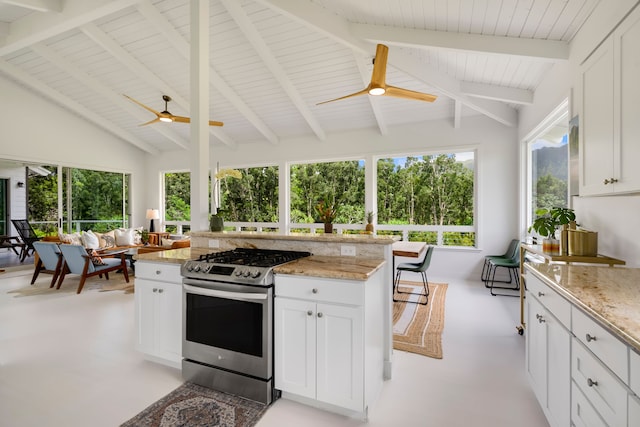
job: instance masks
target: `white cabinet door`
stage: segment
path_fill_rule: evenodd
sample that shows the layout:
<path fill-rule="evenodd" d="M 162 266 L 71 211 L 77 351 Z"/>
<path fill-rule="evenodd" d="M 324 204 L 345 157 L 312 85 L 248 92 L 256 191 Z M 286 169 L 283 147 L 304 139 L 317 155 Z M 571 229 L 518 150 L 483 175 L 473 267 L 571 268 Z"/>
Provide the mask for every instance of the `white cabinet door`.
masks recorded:
<path fill-rule="evenodd" d="M 182 355 L 182 289 L 181 285 L 169 284 L 159 284 L 156 296 L 156 333 L 156 348 L 157 356 L 177 363 L 181 363 Z"/>
<path fill-rule="evenodd" d="M 137 346 L 138 350 L 150 356 L 155 360 L 178 368 L 181 362 L 182 330 L 182 285 L 152 281 L 147 279 L 136 278 L 135 289 L 137 335 Z"/>
<path fill-rule="evenodd" d="M 314 302 L 275 297 L 275 329 L 274 333 L 275 353 L 275 388 L 290 393 L 311 398 L 316 398 L 316 306 Z"/>
<path fill-rule="evenodd" d="M 582 79 L 582 90 L 583 100 L 579 128 L 580 159 L 581 163 L 580 172 L 580 196 L 608 193 L 612 191 L 612 185 L 604 182 L 614 178 L 614 155 L 613 151 L 614 129 L 614 57 L 613 38 L 609 37 L 591 56 L 585 63 L 581 69 Z"/>
<path fill-rule="evenodd" d="M 363 319 L 362 308 L 329 304 L 317 304 L 317 311 L 317 399 L 321 401 L 357 411 L 362 411 L 364 403 L 364 374 Z"/>
<path fill-rule="evenodd" d="M 526 364 L 527 373 L 534 392 L 549 422 L 552 427 L 568 426 L 570 422 L 570 386 L 571 376 L 570 359 L 571 337 L 570 333 L 555 316 L 540 303 L 529 291 L 526 300 L 527 307 Z"/>
<path fill-rule="evenodd" d="M 620 142 L 614 146 L 614 159 L 619 159 L 619 164 L 613 175 L 619 180 L 614 186 L 615 192 L 627 192 L 640 190 L 640 169 L 637 164 L 640 154 L 640 144 L 638 144 L 638 135 L 640 135 L 640 79 L 640 19 L 640 9 L 636 9 L 615 31 L 615 63 L 619 68 L 615 75 L 618 79 L 615 92 L 620 94 L 617 105 L 619 113 L 616 118 L 617 127 L 613 128 L 621 133 L 613 140 Z"/>
<path fill-rule="evenodd" d="M 547 382 L 546 378 L 547 368 L 547 361 L 546 326 L 544 322 L 538 321 L 545 316 L 545 311 L 542 305 L 528 291 L 526 300 L 526 370 L 530 383 L 541 406 L 545 409 L 547 400 Z"/>
<path fill-rule="evenodd" d="M 136 310 L 136 314 L 137 336 L 136 343 L 138 351 L 149 354 L 153 354 L 155 347 L 155 294 L 152 290 L 156 287 L 156 283 L 144 279 L 136 278 L 135 283 L 135 291 L 134 295 Z"/>
<path fill-rule="evenodd" d="M 571 334 L 554 316 L 548 315 L 545 317 L 547 328 L 547 338 L 546 342 L 547 354 L 547 405 L 549 422 L 552 427 L 570 426 L 570 409 L 571 355 Z"/>
<path fill-rule="evenodd" d="M 640 426 L 640 401 L 638 397 L 630 394 L 628 398 L 629 398 L 628 409 L 628 422 L 627 424 L 629 427 Z"/>

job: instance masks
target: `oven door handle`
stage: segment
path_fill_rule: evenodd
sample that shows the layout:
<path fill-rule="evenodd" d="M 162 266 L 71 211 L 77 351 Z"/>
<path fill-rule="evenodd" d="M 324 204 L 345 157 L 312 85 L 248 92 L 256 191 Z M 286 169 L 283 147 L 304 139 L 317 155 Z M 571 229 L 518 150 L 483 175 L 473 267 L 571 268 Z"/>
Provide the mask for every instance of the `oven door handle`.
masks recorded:
<path fill-rule="evenodd" d="M 205 288 L 199 287 L 191 286 L 187 284 L 183 284 L 184 289 L 188 292 L 200 295 L 216 297 L 232 299 L 239 300 L 266 300 L 269 296 L 265 293 L 243 293 L 224 291 Z"/>

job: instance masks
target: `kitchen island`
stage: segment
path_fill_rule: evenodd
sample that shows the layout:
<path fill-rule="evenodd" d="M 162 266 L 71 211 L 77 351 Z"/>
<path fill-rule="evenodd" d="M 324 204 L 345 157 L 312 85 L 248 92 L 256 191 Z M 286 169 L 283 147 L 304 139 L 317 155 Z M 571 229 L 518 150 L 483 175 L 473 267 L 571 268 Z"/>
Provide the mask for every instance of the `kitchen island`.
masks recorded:
<path fill-rule="evenodd" d="M 616 268 L 595 266 L 525 263 L 526 291 L 526 369 L 529 380 L 551 426 L 570 425 L 640 425 L 640 315 L 640 269 Z"/>
<path fill-rule="evenodd" d="M 318 253 L 333 253 L 326 248 L 336 242 L 279 239 L 247 238 L 231 243 L 218 237 L 213 248 L 194 247 L 140 255 L 136 258 L 140 266 L 141 275 L 136 280 L 136 295 L 139 331 L 138 349 L 151 355 L 150 359 L 162 362 L 161 358 L 170 359 L 170 366 L 176 366 L 180 355 L 181 332 L 165 323 L 154 313 L 169 308 L 171 321 L 180 325 L 181 302 L 180 265 L 207 253 L 227 251 L 231 248 L 292 250 L 309 252 L 313 255 L 273 267 L 274 280 L 275 354 L 275 386 L 284 397 L 343 414 L 356 414 L 366 419 L 369 406 L 381 392 L 383 380 L 390 377 L 391 341 L 391 305 L 390 270 L 384 257 L 386 251 L 390 252 L 392 239 L 367 239 L 365 243 L 356 239 L 340 239 L 349 243 L 347 250 L 351 255 L 314 255 Z M 339 245 L 331 248 L 339 253 L 346 250 Z M 168 332 L 172 332 L 170 338 L 159 338 Z M 155 336 L 146 343 L 142 342 L 144 337 Z M 171 343 L 174 351 L 168 351 L 166 343 Z M 377 255 L 377 259 L 359 254 Z M 170 296 L 172 303 L 166 301 Z"/>

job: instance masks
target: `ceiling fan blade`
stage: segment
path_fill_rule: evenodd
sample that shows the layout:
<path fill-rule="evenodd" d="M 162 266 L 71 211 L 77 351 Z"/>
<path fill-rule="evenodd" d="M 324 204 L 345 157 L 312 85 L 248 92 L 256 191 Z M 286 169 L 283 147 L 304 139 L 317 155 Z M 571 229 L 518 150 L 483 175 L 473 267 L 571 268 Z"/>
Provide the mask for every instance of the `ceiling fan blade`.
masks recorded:
<path fill-rule="evenodd" d="M 366 88 L 358 92 L 354 93 L 341 97 L 326 101 L 320 102 L 315 105 L 319 105 L 327 103 L 344 99 L 361 95 L 369 93 L 368 92 L 369 88 Z"/>
<path fill-rule="evenodd" d="M 388 47 L 382 44 L 378 44 L 376 51 L 376 56 L 375 56 L 370 87 L 376 87 L 385 88 L 386 69 L 388 56 Z"/>
<path fill-rule="evenodd" d="M 389 96 L 401 98 L 406 99 L 416 100 L 430 102 L 434 102 L 437 98 L 437 96 L 420 92 L 410 90 L 392 86 L 386 86 L 386 91 L 383 96 Z"/>
<path fill-rule="evenodd" d="M 153 113 L 157 116 L 159 117 L 160 115 L 161 114 L 157 111 L 151 108 L 132 98 L 125 94 L 122 95 L 124 96 L 133 102 L 137 104 L 143 108 Z"/>
<path fill-rule="evenodd" d="M 171 117 L 173 121 L 183 123 L 190 123 L 190 118 L 186 117 L 172 115 L 169 117 Z"/>
<path fill-rule="evenodd" d="M 223 122 L 210 120 L 209 123 L 210 126 L 223 126 L 224 124 Z"/>
<path fill-rule="evenodd" d="M 144 126 L 155 123 L 159 121 L 160 121 L 158 116 L 157 118 L 156 116 L 156 118 L 150 121 L 139 125 L 140 126 Z"/>

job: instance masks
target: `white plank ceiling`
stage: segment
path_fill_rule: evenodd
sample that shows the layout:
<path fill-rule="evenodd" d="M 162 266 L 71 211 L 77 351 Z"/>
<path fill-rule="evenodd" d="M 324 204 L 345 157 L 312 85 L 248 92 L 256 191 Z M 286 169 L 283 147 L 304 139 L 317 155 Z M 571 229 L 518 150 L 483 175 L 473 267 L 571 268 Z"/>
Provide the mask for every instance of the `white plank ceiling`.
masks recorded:
<path fill-rule="evenodd" d="M 567 61 L 570 41 L 601 0 L 210 0 L 210 118 L 225 122 L 223 127 L 210 127 L 210 143 L 239 147 L 247 143 L 275 144 L 290 137 L 311 136 L 323 141 L 331 133 L 370 128 L 391 136 L 398 125 L 440 119 L 450 120 L 452 126 L 465 126 L 465 117 L 481 113 L 506 126 L 516 126 L 518 108 L 531 102 L 541 80 L 556 61 Z M 0 74 L 102 127 L 148 153 L 189 148 L 189 124 L 162 122 L 140 127 L 155 116 L 122 96 L 126 94 L 158 111 L 164 110 L 163 93 L 174 98 L 167 108 L 175 115 L 189 116 L 190 98 L 190 2 L 185 0 L 0 0 Z M 434 103 L 366 95 L 321 105 L 317 103 L 361 90 L 369 83 L 377 42 L 389 45 L 388 84 L 439 96 Z"/>

